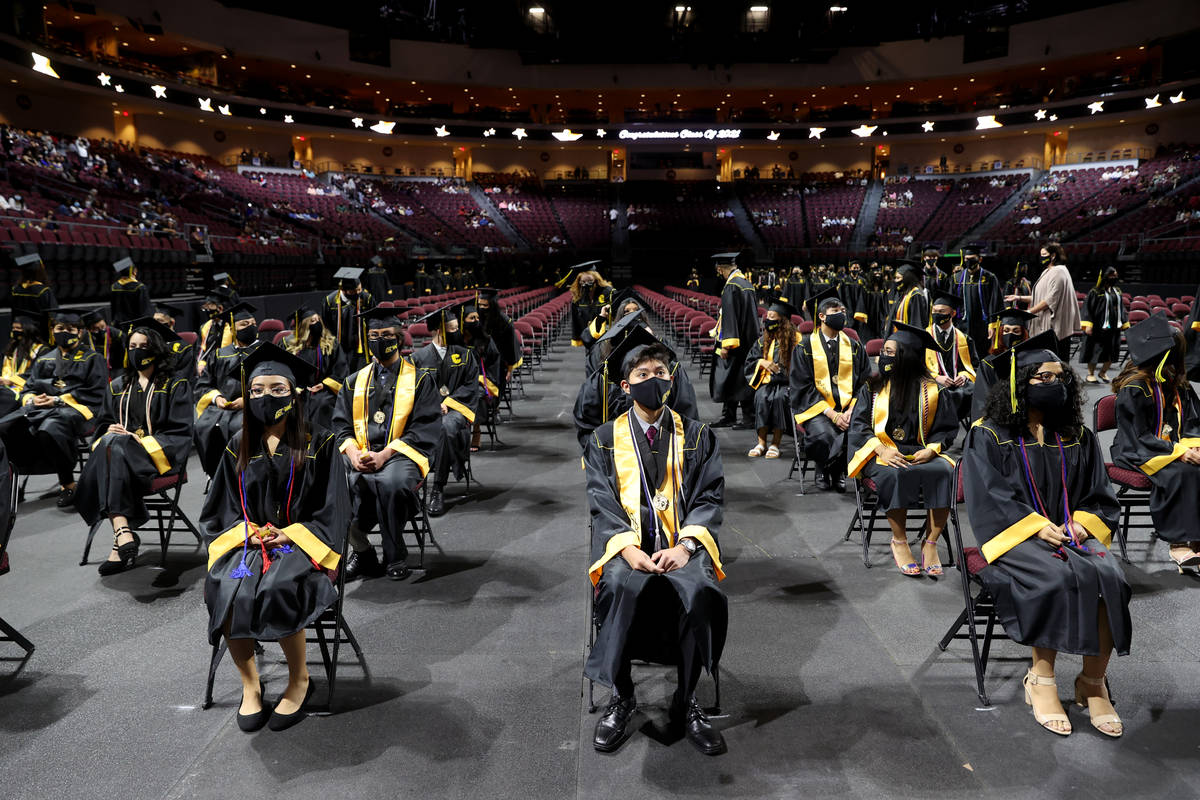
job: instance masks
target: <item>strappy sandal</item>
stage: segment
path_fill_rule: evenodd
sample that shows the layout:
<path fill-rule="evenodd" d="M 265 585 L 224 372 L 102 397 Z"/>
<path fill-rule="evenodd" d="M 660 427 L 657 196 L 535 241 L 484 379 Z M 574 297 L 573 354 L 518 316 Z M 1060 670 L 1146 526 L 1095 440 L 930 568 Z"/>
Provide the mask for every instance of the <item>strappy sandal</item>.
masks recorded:
<path fill-rule="evenodd" d="M 1090 374 L 1085 377 L 1085 382 L 1095 384 L 1103 381 L 1098 380 L 1096 376 Z"/>
<path fill-rule="evenodd" d="M 137 558 L 140 545 L 140 537 L 127 526 L 123 526 L 114 531 L 114 548 L 118 556 L 118 561 L 102 561 L 98 568 L 98 573 L 102 576 L 106 576 L 120 573 L 134 567 Z M 126 532 L 132 536 L 132 540 L 122 545 L 118 544 L 119 537 Z"/>
<path fill-rule="evenodd" d="M 776 445 L 771 445 L 766 449 L 765 459 L 778 459 L 780 456 L 780 448 Z"/>
<path fill-rule="evenodd" d="M 1040 715 L 1034 706 L 1030 685 L 1056 686 L 1056 682 L 1053 676 L 1046 677 L 1037 675 L 1030 668 L 1023 680 L 1025 699 L 1026 704 L 1030 706 L 1035 720 L 1044 729 L 1056 735 L 1063 736 L 1069 735 L 1072 731 L 1069 718 L 1066 714 L 1054 714 Z M 1066 730 L 1060 730 L 1049 727 L 1049 723 L 1062 722 L 1067 724 Z"/>
<path fill-rule="evenodd" d="M 757 444 L 751 449 L 747 453 L 747 457 L 754 458 L 762 456 L 764 453 L 766 448 L 761 444 Z"/>
<path fill-rule="evenodd" d="M 1186 550 L 1181 547 L 1172 547 L 1169 551 L 1168 555 L 1172 562 L 1181 570 L 1186 567 L 1190 567 L 1200 565 L 1200 552 L 1191 549 L 1190 547 Z"/>
<path fill-rule="evenodd" d="M 1103 734 L 1111 738 L 1120 738 L 1123 734 L 1123 723 L 1120 717 L 1115 713 L 1104 713 L 1097 715 L 1092 709 L 1091 700 L 1104 700 L 1111 708 L 1112 704 L 1106 678 L 1095 679 L 1087 677 L 1081 673 L 1075 678 L 1075 701 L 1077 706 L 1088 708 L 1091 725 Z M 1099 695 L 1084 696 L 1079 688 L 1081 683 L 1087 686 L 1100 687 L 1103 692 Z M 1120 727 L 1116 732 L 1105 730 L 1099 726 L 1107 724 Z"/>
<path fill-rule="evenodd" d="M 922 560 L 921 567 L 923 572 L 930 577 L 940 577 L 944 575 L 942 564 L 940 562 L 940 557 L 937 552 L 936 541 L 931 542 L 927 540 L 922 543 Z M 934 557 L 938 559 L 938 563 L 934 564 L 926 565 L 924 551 L 924 547 L 928 544 L 933 544 L 934 548 Z"/>
<path fill-rule="evenodd" d="M 894 560 L 898 569 L 905 575 L 915 577 L 921 575 L 921 570 L 915 561 L 902 565 L 899 560 L 896 554 L 896 549 L 897 541 L 893 538 L 890 543 Z"/>

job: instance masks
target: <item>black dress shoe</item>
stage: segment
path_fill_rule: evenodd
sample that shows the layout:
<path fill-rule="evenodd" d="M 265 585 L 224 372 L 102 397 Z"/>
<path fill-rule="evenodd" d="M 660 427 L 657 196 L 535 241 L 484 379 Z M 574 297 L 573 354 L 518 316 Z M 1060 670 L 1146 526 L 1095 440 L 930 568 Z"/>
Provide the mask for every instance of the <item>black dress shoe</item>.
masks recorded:
<path fill-rule="evenodd" d="M 282 731 L 295 725 L 302 721 L 307 717 L 307 713 L 304 708 L 314 691 L 314 684 L 310 677 L 308 688 L 306 692 L 305 697 L 299 708 L 291 714 L 285 715 L 277 713 L 272 713 L 266 727 L 273 731 Z"/>
<path fill-rule="evenodd" d="M 108 576 L 132 569 L 135 565 L 140 545 L 140 538 L 137 533 L 132 533 L 132 541 L 118 546 L 114 540 L 118 557 L 117 561 L 105 560 L 98 565 L 98 573 L 102 576 Z M 122 532 L 128 531 L 128 528 L 123 528 Z"/>
<path fill-rule="evenodd" d="M 428 512 L 431 517 L 437 517 L 442 516 L 445 512 L 443 493 L 443 489 L 439 487 L 435 486 L 431 488 L 428 500 Z"/>
<path fill-rule="evenodd" d="M 671 708 L 671 723 L 677 727 L 682 727 L 684 735 L 703 755 L 717 755 L 725 752 L 727 748 L 722 734 L 713 727 L 709 719 L 693 696 L 682 710 L 677 705 Z"/>
<path fill-rule="evenodd" d="M 828 491 L 831 487 L 829 474 L 820 470 L 816 475 L 815 484 L 817 489 L 823 491 Z"/>
<path fill-rule="evenodd" d="M 619 748 L 628 737 L 627 726 L 637 707 L 635 696 L 621 697 L 614 691 L 606 708 L 596 725 L 593 738 L 593 744 L 595 749 L 600 752 L 612 752 Z"/>
<path fill-rule="evenodd" d="M 846 489 L 846 476 L 843 474 L 839 474 L 833 482 L 835 488 L 838 493 L 845 493 Z"/>
<path fill-rule="evenodd" d="M 74 505 L 76 492 L 76 488 L 64 488 L 60 490 L 56 503 L 58 508 L 66 508 Z"/>
<path fill-rule="evenodd" d="M 389 579 L 397 581 L 407 579 L 411 574 L 411 568 L 404 561 L 387 566 L 386 574 Z"/>
<path fill-rule="evenodd" d="M 352 550 L 347 559 L 345 580 L 349 582 L 361 578 L 376 578 L 384 573 L 383 567 L 378 558 L 374 547 L 361 551 Z"/>
<path fill-rule="evenodd" d="M 744 430 L 751 429 L 755 428 L 753 420 L 748 421 L 743 419 L 741 422 L 736 422 L 732 424 L 732 429 L 737 430 Z"/>
<path fill-rule="evenodd" d="M 722 417 L 709 425 L 712 428 L 716 428 L 731 427 L 735 425 L 736 419 L 735 417 Z"/>
<path fill-rule="evenodd" d="M 260 700 L 262 707 L 259 712 L 252 714 L 244 715 L 239 711 L 237 715 L 237 723 L 239 728 L 244 732 L 251 733 L 259 730 L 266 725 L 272 714 L 272 709 L 267 706 L 265 699 L 265 686 L 260 682 Z"/>

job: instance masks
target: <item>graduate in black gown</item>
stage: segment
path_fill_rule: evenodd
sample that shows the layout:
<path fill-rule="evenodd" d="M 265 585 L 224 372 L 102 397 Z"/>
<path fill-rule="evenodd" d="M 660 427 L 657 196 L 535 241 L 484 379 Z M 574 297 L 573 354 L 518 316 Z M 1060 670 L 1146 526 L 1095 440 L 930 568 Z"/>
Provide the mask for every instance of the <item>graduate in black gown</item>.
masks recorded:
<path fill-rule="evenodd" d="M 817 324 L 812 334 L 804 336 L 792 352 L 792 362 L 789 374 L 789 402 L 795 423 L 804 426 L 804 447 L 807 457 L 817 463 L 817 488 L 845 492 L 846 437 L 859 391 L 871 372 L 865 348 L 843 332 L 846 322 L 846 308 L 834 290 L 828 289 L 811 299 Z"/>
<path fill-rule="evenodd" d="M 105 318 L 106 314 L 104 309 L 100 308 L 81 314 L 81 321 L 89 347 L 101 355 L 105 362 L 110 376 L 118 374 L 125 366 L 126 347 L 124 334 L 120 328 L 109 324 Z"/>
<path fill-rule="evenodd" d="M 900 323 L 920 328 L 926 327 L 929 323 L 929 303 L 924 290 L 923 279 L 918 266 L 906 261 L 897 266 L 894 283 L 895 289 L 882 332 L 885 336 L 891 331 L 893 323 Z"/>
<path fill-rule="evenodd" d="M 173 372 L 176 377 L 192 380 L 196 375 L 196 365 L 197 357 L 195 345 L 182 339 L 177 334 L 168 344 L 172 354 Z M 176 320 L 183 318 L 183 310 L 177 306 L 161 301 L 155 301 L 153 319 L 174 333 L 176 329 Z"/>
<path fill-rule="evenodd" d="M 200 525 L 208 544 L 208 571 L 203 594 L 209 614 L 208 642 L 216 645 L 223 635 L 242 682 L 243 694 L 236 721 L 248 733 L 267 725 L 273 730 L 282 730 L 304 720 L 303 706 L 313 691 L 305 657 L 305 628 L 337 600 L 333 574 L 339 565 L 350 514 L 346 467 L 330 431 L 308 426 L 301 411 L 303 388 L 315 380 L 311 366 L 271 344 L 264 344 L 244 361 L 246 423 L 223 451 L 202 511 Z M 288 664 L 288 682 L 273 710 L 267 704 L 254 659 L 255 642 L 278 641 Z"/>
<path fill-rule="evenodd" d="M 134 531 L 149 519 L 144 500 L 154 478 L 177 473 L 185 466 L 192 445 L 193 409 L 189 382 L 174 375 L 170 342 L 178 337 L 164 326 L 148 318 L 131 322 L 127 354 L 122 360 L 127 364 L 106 387 L 102 410 L 97 416 L 91 456 L 85 464 L 80 475 L 75 507 L 89 527 L 110 521 L 115 544 L 107 560 L 99 564 L 100 575 L 116 574 L 134 566 L 141 540 Z"/>
<path fill-rule="evenodd" d="M 790 319 L 800 312 L 782 297 L 769 302 L 762 336 L 756 339 L 747 356 L 745 368 L 748 385 L 754 393 L 755 427 L 758 442 L 747 453 L 748 457 L 763 457 L 775 460 L 780 457 L 780 444 L 785 430 L 795 430 L 789 400 L 790 378 L 793 351 L 802 338 Z"/>
<path fill-rule="evenodd" d="M 596 267 L 600 261 L 588 261 L 570 267 L 565 275 L 556 285 L 560 287 L 570 282 L 571 304 L 571 346 L 590 348 L 592 344 L 602 336 L 606 330 L 604 317 L 609 313 L 606 308 L 612 297 L 612 285 L 603 279 Z"/>
<path fill-rule="evenodd" d="M 1186 376 L 1184 335 L 1175 331 L 1163 316 L 1153 315 L 1129 329 L 1127 336 L 1131 357 L 1113 383 L 1116 400 L 1117 432 L 1110 451 L 1114 464 L 1125 469 L 1145 474 L 1152 484 L 1149 506 L 1156 536 L 1169 544 L 1169 557 L 1179 568 L 1200 565 L 1200 401 Z"/>
<path fill-rule="evenodd" d="M 242 394 L 242 368 L 244 360 L 262 344 L 257 338 L 258 330 L 254 307 L 247 303 L 239 303 L 230 309 L 228 324 L 234 335 L 233 344 L 218 349 L 209 361 L 205 370 L 195 382 L 196 416 L 194 431 L 197 453 L 204 472 L 212 477 L 229 442 L 242 425 L 244 408 Z"/>
<path fill-rule="evenodd" d="M 462 329 L 465 345 L 474 355 L 480 367 L 479 383 L 480 389 L 475 419 L 472 430 L 470 446 L 471 452 L 479 452 L 483 423 L 497 414 L 504 382 L 504 368 L 500 352 L 491 336 L 487 332 L 477 304 L 472 302 L 464 305 L 462 313 Z"/>
<path fill-rule="evenodd" d="M 219 293 L 228 298 L 228 305 L 231 306 L 241 302 L 240 294 L 236 290 L 236 283 L 232 276 L 227 272 L 222 271 L 213 274 L 213 283 L 214 291 Z"/>
<path fill-rule="evenodd" d="M 384 266 L 382 256 L 376 255 L 370 259 L 370 264 L 362 278 L 363 289 L 378 302 L 392 299 L 393 291 L 390 276 L 387 270 Z"/>
<path fill-rule="evenodd" d="M 326 296 L 323 301 L 321 314 L 324 325 L 337 340 L 345 356 L 346 365 L 349 370 L 357 370 L 365 364 L 369 357 L 366 344 L 366 325 L 360 314 L 376 305 L 376 299 L 360 285 L 360 278 L 364 270 L 356 267 L 344 267 L 337 270 L 333 276 L 338 282 L 338 288 Z"/>
<path fill-rule="evenodd" d="M 783 285 L 782 298 L 796 308 L 803 308 L 809 297 L 809 283 L 801 267 L 797 265 L 792 267 Z"/>
<path fill-rule="evenodd" d="M 934 291 L 931 307 L 931 321 L 927 330 L 936 345 L 926 353 L 926 363 L 930 373 L 941 388 L 943 400 L 952 403 L 958 420 L 969 420 L 979 357 L 972 340 L 953 324 L 961 305 L 961 300 L 947 289 Z"/>
<path fill-rule="evenodd" d="M 14 262 L 20 273 L 19 279 L 10 287 L 8 301 L 13 317 L 26 316 L 36 320 L 45 331 L 52 326 L 48 311 L 58 305 L 54 292 L 48 284 L 48 279 L 44 264 L 37 253 L 15 257 Z"/>
<path fill-rule="evenodd" d="M 37 318 L 21 315 L 17 315 L 12 318 L 9 340 L 5 347 L 0 375 L 0 408 L 0 418 L 21 407 L 20 398 L 24 385 L 25 376 L 36 359 L 51 348 L 46 343 L 42 325 Z"/>
<path fill-rule="evenodd" d="M 457 480 L 462 480 L 469 465 L 469 449 L 479 398 L 483 393 L 479 380 L 481 372 L 479 363 L 471 349 L 465 346 L 463 333 L 458 329 L 465 305 L 461 303 L 444 307 L 423 318 L 433 336 L 431 342 L 412 353 L 412 361 L 418 368 L 428 371 L 435 382 L 440 398 L 442 435 L 434 461 L 434 477 L 428 500 L 428 511 L 431 516 L 440 516 L 445 512 L 444 489 L 452 471 Z"/>
<path fill-rule="evenodd" d="M 202 302 L 201 311 L 205 318 L 201 324 L 196 348 L 197 362 L 197 375 L 203 374 L 207 368 L 207 364 L 220 348 L 234 344 L 234 332 L 231 318 L 226 309 L 230 309 L 235 305 L 223 289 L 215 288 Z"/>
<path fill-rule="evenodd" d="M 632 402 L 629 395 L 619 390 L 622 378 L 619 372 L 610 371 L 609 360 L 614 350 L 623 344 L 628 337 L 635 337 L 634 342 L 642 345 L 663 344 L 644 322 L 644 311 L 636 309 L 618 320 L 589 355 L 589 363 L 594 356 L 603 356 L 597 368 L 589 372 L 578 392 L 573 410 L 577 436 L 581 450 L 585 449 L 593 431 L 628 410 Z M 699 414 L 694 387 L 683 364 L 672 354 L 670 369 L 672 384 L 664 404 L 687 419 L 697 419 Z"/>
<path fill-rule="evenodd" d="M 585 452 L 588 504 L 591 522 L 591 565 L 588 571 L 595 589 L 594 616 L 598 632 L 583 669 L 587 678 L 612 688 L 612 696 L 595 729 L 593 744 L 598 751 L 611 752 L 623 743 L 636 705 L 630 661 L 636 658 L 677 665 L 678 681 L 670 711 L 671 724 L 705 754 L 723 753 L 726 745 L 697 703 L 694 692 L 702 670 L 716 670 L 724 647 L 728 620 L 727 599 L 716 583 L 724 577 L 717 537 L 723 514 L 724 479 L 718 442 L 712 430 L 702 423 L 682 417 L 662 404 L 670 386 L 670 354 L 660 345 L 643 346 L 626 339 L 610 358 L 609 372 L 622 375 L 621 390 L 632 394 L 633 408 L 595 430 Z"/>
<path fill-rule="evenodd" d="M 936 345 L 927 331 L 900 323 L 884 343 L 879 358 L 879 373 L 860 390 L 853 414 L 849 436 L 849 450 L 854 453 L 848 465 L 848 476 L 868 478 L 875 484 L 879 508 L 885 512 L 892 533 L 891 550 L 898 569 L 905 575 L 943 575 L 936 544 L 944 530 L 955 491 L 953 462 L 945 453 L 953 445 L 959 425 L 956 406 L 934 379 L 926 363 L 926 353 Z M 923 538 L 921 565 L 913 559 L 906 532 L 907 511 L 911 508 L 925 509 L 928 519 L 927 535 Z"/>
<path fill-rule="evenodd" d="M 939 247 L 933 244 L 925 246 L 922 253 L 923 284 L 927 298 L 932 300 L 936 295 L 951 291 L 950 284 L 950 277 L 939 266 L 941 255 Z"/>
<path fill-rule="evenodd" d="M 91 432 L 101 408 L 107 379 L 107 368 L 98 354 L 88 348 L 82 338 L 82 325 L 78 313 L 64 309 L 50 309 L 53 320 L 53 348 L 37 357 L 25 375 L 20 399 L 22 407 L 0 419 L 0 433 L 12 464 L 19 472 L 30 474 L 56 473 L 61 485 L 56 505 L 63 508 L 73 505 L 76 491 L 74 476 L 78 440 Z"/>
<path fill-rule="evenodd" d="M 1080 310 L 1081 328 L 1086 336 L 1079 361 L 1088 366 L 1087 383 L 1108 382 L 1108 370 L 1119 354 L 1121 332 L 1130 326 L 1119 283 L 1119 273 L 1116 267 L 1110 266 L 1102 270 L 1096 285 L 1088 293 Z M 1098 362 L 1100 366 L 1098 376 L 1095 369 Z"/>
<path fill-rule="evenodd" d="M 502 396 L 507 396 L 509 383 L 514 371 L 520 368 L 523 362 L 521 341 L 510 318 L 500 309 L 498 297 L 499 290 L 492 287 L 479 287 L 476 292 L 476 304 L 485 333 L 492 341 L 499 352 L 504 371 L 493 378 Z"/>
<path fill-rule="evenodd" d="M 962 248 L 962 268 L 951 277 L 951 290 L 963 300 L 957 324 L 972 340 L 979 351 L 987 350 L 994 339 L 998 313 L 1004 308 L 1005 300 L 1002 290 L 1002 284 L 993 272 L 982 267 L 982 250 L 978 246 L 968 245 Z"/>
<path fill-rule="evenodd" d="M 426 265 L 422 262 L 417 265 L 414 277 L 414 291 L 417 297 L 425 297 L 436 293 L 434 290 L 434 277 L 426 271 Z"/>
<path fill-rule="evenodd" d="M 861 340 L 870 321 L 870 315 L 867 288 L 868 283 L 863 274 L 861 259 L 850 259 L 845 278 L 840 280 L 837 290 L 847 308 L 848 322 L 847 326 L 859 333 L 862 326 Z"/>
<path fill-rule="evenodd" d="M 301 307 L 291 315 L 292 329 L 284 338 L 281 343 L 285 350 L 313 366 L 316 372 L 313 384 L 304 388 L 306 395 L 304 413 L 309 423 L 315 427 L 329 429 L 332 425 L 332 413 L 342 386 L 341 382 L 349 371 L 345 356 L 332 333 L 325 328 L 320 314 L 308 307 Z"/>
<path fill-rule="evenodd" d="M 970 523 L 988 566 L 978 573 L 994 600 L 997 616 L 1014 642 L 1033 647 L 1033 665 L 1024 679 L 1025 697 L 1039 725 L 1061 736 L 1071 732 L 1071 723 L 1063 712 L 1054 678 L 1056 657 L 1059 651 L 1083 655 L 1083 670 L 1073 683 L 1076 703 L 1089 709 L 1092 725 L 1107 736 L 1119 736 L 1123 728 L 1108 698 L 1105 675 L 1111 653 L 1128 654 L 1131 640 L 1130 591 L 1118 560 L 1107 550 L 1121 510 L 1110 485 L 1101 449 L 1094 433 L 1083 425 L 1080 381 L 1052 350 L 1041 346 L 1054 332 L 1017 345 L 995 364 L 1000 379 L 991 387 L 984 421 L 971 429 L 962 459 L 963 482 Z"/>
<path fill-rule="evenodd" d="M 132 259 L 126 257 L 112 264 L 116 278 L 110 289 L 111 320 L 115 326 L 121 327 L 130 320 L 151 316 L 153 311 L 148 288 L 137 279 L 137 269 Z"/>
<path fill-rule="evenodd" d="M 724 283 L 716 326 L 713 334 L 716 344 L 710 376 L 711 397 L 713 401 L 722 404 L 722 415 L 713 427 L 738 427 L 749 428 L 753 426 L 753 393 L 746 380 L 745 365 L 750 347 L 759 335 L 758 307 L 754 288 L 743 272 L 753 265 L 753 253 L 748 250 L 740 253 L 721 253 L 713 256 L 714 267 Z M 741 410 L 741 422 L 736 418 L 739 406 Z"/>
<path fill-rule="evenodd" d="M 992 358 L 1029 339 L 1028 326 L 1034 315 L 1022 309 L 1010 307 L 1002 310 L 997 316 L 997 328 L 990 354 L 979 361 L 972 391 L 970 417 L 972 421 L 980 420 L 983 416 L 988 394 L 996 379 L 995 371 L 992 365 Z"/>
<path fill-rule="evenodd" d="M 368 327 L 367 341 L 372 363 L 346 378 L 334 409 L 333 426 L 338 449 L 342 452 L 350 471 L 355 518 L 349 534 L 352 551 L 348 558 L 346 580 L 387 574 L 390 579 L 402 580 L 412 573 L 406 562 L 407 550 L 402 534 L 407 521 L 419 509 L 416 489 L 429 471 L 441 437 L 440 402 L 434 376 L 400 355 L 401 324 L 390 308 L 375 308 L 363 313 L 362 320 Z M 377 524 L 381 527 L 384 561 L 381 565 L 365 534 Z"/>

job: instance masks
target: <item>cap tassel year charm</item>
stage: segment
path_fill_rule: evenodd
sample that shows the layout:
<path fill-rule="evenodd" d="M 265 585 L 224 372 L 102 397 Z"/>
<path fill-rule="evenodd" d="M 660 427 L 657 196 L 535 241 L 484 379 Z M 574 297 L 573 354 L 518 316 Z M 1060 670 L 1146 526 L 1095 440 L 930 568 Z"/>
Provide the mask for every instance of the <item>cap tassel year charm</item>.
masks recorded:
<path fill-rule="evenodd" d="M 653 506 L 658 511 L 666 511 L 670 504 L 668 499 L 663 493 L 656 493 L 653 498 Z"/>
<path fill-rule="evenodd" d="M 373 416 L 373 420 L 375 424 L 383 424 L 385 420 L 386 416 L 382 410 L 377 410 Z"/>

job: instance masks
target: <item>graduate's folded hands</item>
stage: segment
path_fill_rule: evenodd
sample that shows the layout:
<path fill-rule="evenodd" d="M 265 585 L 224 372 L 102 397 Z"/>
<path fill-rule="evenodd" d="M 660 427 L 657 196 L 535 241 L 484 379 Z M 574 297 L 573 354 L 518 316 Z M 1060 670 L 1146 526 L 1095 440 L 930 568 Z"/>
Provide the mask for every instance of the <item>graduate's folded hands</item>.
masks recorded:
<path fill-rule="evenodd" d="M 690 557 L 689 553 L 682 547 L 678 545 L 674 547 L 658 551 L 651 556 L 651 560 L 661 568 L 663 572 L 669 572 L 682 567 L 687 563 Z"/>
<path fill-rule="evenodd" d="M 629 565 L 633 569 L 640 571 L 652 573 L 662 573 L 666 571 L 663 567 L 658 564 L 637 545 L 629 545 L 621 550 L 621 555 Z"/>

